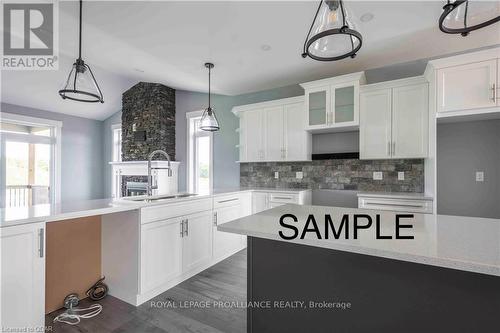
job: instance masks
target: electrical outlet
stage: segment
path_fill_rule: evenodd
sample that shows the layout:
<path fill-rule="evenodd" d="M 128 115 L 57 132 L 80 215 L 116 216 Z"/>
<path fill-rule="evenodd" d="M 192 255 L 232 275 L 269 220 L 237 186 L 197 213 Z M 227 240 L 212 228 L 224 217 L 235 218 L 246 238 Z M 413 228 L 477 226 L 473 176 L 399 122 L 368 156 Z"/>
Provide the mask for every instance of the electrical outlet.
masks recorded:
<path fill-rule="evenodd" d="M 296 179 L 303 179 L 303 172 L 301 171 L 297 172 L 296 173 Z"/>
<path fill-rule="evenodd" d="M 475 177 L 476 175 L 476 182 L 483 182 L 484 180 L 484 172 L 482 171 L 477 171 Z"/>
<path fill-rule="evenodd" d="M 275 172 L 274 174 L 274 178 L 277 179 L 279 179 L 279 172 Z"/>
<path fill-rule="evenodd" d="M 398 172 L 398 180 L 399 180 L 403 181 L 405 178 L 405 173 L 403 172 Z"/>
<path fill-rule="evenodd" d="M 383 178 L 383 173 L 381 172 L 373 172 L 373 180 L 382 180 Z"/>

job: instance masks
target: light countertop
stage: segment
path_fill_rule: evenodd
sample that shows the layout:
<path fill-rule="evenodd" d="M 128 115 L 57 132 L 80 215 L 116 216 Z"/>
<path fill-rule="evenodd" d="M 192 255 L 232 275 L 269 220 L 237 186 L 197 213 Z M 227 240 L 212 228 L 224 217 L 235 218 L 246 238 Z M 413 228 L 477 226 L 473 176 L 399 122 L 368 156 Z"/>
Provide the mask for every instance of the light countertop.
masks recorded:
<path fill-rule="evenodd" d="M 240 187 L 236 188 L 219 189 L 189 197 L 177 198 L 153 202 L 135 201 L 121 199 L 117 200 L 111 198 L 105 199 L 64 202 L 56 204 L 43 204 L 30 207 L 22 207 L 0 208 L 0 228 L 30 223 L 43 222 L 50 222 L 83 217 L 129 211 L 156 205 L 164 205 L 179 202 L 214 197 L 220 195 L 250 191 L 284 192 L 298 193 L 305 190 L 295 189 L 275 189 L 253 188 Z"/>
<path fill-rule="evenodd" d="M 400 224 L 413 224 L 413 229 L 401 229 L 401 235 L 413 235 L 415 239 L 375 239 L 375 215 L 379 214 L 381 218 L 381 234 L 394 236 L 396 212 L 367 210 L 363 209 L 319 206 L 284 205 L 253 215 L 235 220 L 218 226 L 218 230 L 233 233 L 336 250 L 436 266 L 491 275 L 500 276 L 500 219 L 494 219 L 424 214 L 414 214 L 414 219 L 403 219 Z M 336 228 L 339 229 L 341 217 L 345 214 L 350 214 L 349 229 L 350 237 L 346 240 L 343 233 L 338 240 L 334 239 L 330 229 L 330 239 L 318 239 L 314 233 L 309 232 L 304 239 L 284 240 L 279 235 L 280 230 L 289 236 L 292 231 L 280 226 L 279 219 L 284 214 L 292 214 L 298 217 L 298 223 L 287 222 L 297 227 L 300 235 L 309 214 L 314 214 L 319 228 L 324 236 L 325 214 L 330 214 Z M 352 214 L 369 214 L 374 222 L 371 228 L 359 230 L 358 239 L 353 239 Z M 366 224 L 365 220 L 360 220 L 360 224 Z"/>

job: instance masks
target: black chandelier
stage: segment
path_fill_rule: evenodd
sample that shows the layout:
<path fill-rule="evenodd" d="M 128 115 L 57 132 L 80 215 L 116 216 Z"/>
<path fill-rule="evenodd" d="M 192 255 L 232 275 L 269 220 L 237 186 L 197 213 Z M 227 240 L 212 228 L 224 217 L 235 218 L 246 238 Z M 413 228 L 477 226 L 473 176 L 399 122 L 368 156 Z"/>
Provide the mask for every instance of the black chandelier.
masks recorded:
<path fill-rule="evenodd" d="M 323 61 L 335 61 L 349 57 L 354 58 L 362 45 L 362 37 L 359 32 L 355 30 L 353 25 L 350 21 L 342 0 L 321 0 L 318 7 L 304 44 L 302 56 L 304 59 L 308 56 L 314 60 Z"/>
<path fill-rule="evenodd" d="M 64 99 L 69 99 L 82 102 L 100 102 L 104 104 L 103 95 L 89 65 L 84 62 L 81 56 L 82 50 L 82 0 L 80 0 L 79 3 L 80 12 L 79 17 L 79 56 L 74 63 L 66 81 L 63 87 L 59 92 L 59 95 Z"/>
<path fill-rule="evenodd" d="M 475 2 L 473 3 L 468 0 L 458 0 L 451 2 L 448 0 L 439 19 L 439 27 L 442 32 L 452 34 L 460 34 L 465 37 L 472 31 L 477 30 L 500 21 L 499 10 L 500 6 L 496 1 L 490 2 Z M 495 6 L 495 8 L 489 7 L 489 5 Z"/>
<path fill-rule="evenodd" d="M 209 75 L 208 103 L 208 107 L 204 111 L 201 119 L 199 128 L 202 130 L 211 132 L 218 131 L 220 128 L 215 112 L 211 107 L 211 69 L 215 67 L 213 63 L 205 63 L 205 67 L 208 68 Z"/>

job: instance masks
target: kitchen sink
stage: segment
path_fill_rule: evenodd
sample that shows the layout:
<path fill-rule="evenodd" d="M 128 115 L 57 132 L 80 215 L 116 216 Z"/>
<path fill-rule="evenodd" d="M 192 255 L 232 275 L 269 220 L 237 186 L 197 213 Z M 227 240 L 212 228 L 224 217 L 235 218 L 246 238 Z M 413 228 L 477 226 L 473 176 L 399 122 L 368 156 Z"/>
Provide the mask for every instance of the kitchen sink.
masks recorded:
<path fill-rule="evenodd" d="M 188 193 L 178 193 L 180 194 L 175 194 L 163 195 L 147 197 L 143 196 L 134 197 L 122 198 L 125 200 L 134 201 L 153 202 L 167 200 L 179 198 L 183 198 L 195 196 L 198 194 Z"/>

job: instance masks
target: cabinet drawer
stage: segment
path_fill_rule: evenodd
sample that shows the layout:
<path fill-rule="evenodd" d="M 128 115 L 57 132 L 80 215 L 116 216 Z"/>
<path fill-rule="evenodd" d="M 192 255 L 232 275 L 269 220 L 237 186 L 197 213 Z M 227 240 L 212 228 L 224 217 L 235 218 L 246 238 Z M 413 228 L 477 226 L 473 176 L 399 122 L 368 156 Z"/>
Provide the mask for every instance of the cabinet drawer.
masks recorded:
<path fill-rule="evenodd" d="M 217 196 L 213 198 L 213 204 L 214 210 L 222 207 L 226 207 L 240 205 L 242 199 L 240 194 L 238 193 L 234 193 L 236 194 Z"/>
<path fill-rule="evenodd" d="M 182 202 L 172 203 L 167 204 L 143 208 L 141 210 L 141 223 L 143 224 L 151 222 L 175 217 L 187 215 L 212 209 L 212 202 L 210 198 L 205 198 L 207 199 L 191 200 Z"/>
<path fill-rule="evenodd" d="M 432 200 L 401 199 L 381 198 L 375 198 L 360 197 L 358 200 L 358 208 L 381 210 L 398 211 L 408 212 L 423 213 L 432 213 Z"/>
<path fill-rule="evenodd" d="M 298 203 L 298 199 L 299 199 L 297 194 L 285 193 L 287 192 L 281 193 L 280 193 L 273 192 L 269 193 L 269 201 L 272 203 L 285 203 L 283 204 L 290 203 Z"/>

